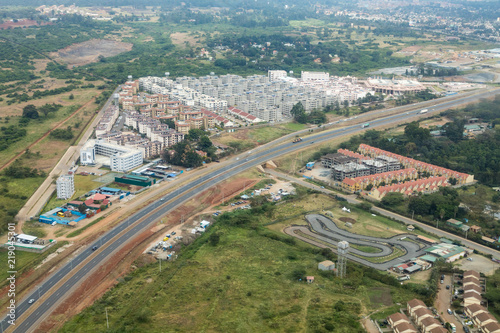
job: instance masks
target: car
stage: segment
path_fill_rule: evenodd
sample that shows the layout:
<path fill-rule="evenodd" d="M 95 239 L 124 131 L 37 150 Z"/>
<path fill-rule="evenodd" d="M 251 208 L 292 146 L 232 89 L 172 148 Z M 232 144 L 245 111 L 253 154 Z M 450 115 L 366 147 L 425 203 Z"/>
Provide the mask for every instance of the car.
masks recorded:
<path fill-rule="evenodd" d="M 444 282 L 444 280 L 441 280 L 440 283 L 443 284 Z"/>
<path fill-rule="evenodd" d="M 310 143 L 313 144 L 315 142 L 313 141 Z"/>
<path fill-rule="evenodd" d="M 31 299 L 27 302 L 30 304 L 34 303 L 35 301 L 35 299 Z"/>
<path fill-rule="evenodd" d="M 161 198 L 160 201 L 163 201 L 164 199 L 165 198 Z"/>
<path fill-rule="evenodd" d="M 449 290 L 450 289 L 450 285 L 446 285 L 446 289 Z"/>
<path fill-rule="evenodd" d="M 449 315 L 453 314 L 452 310 L 451 309 L 447 309 L 448 314 L 451 314 Z"/>
<path fill-rule="evenodd" d="M 92 248 L 92 252 L 93 251 L 97 250 L 98 246 L 93 246 Z"/>
<path fill-rule="evenodd" d="M 473 259 L 469 257 L 469 258 L 466 259 L 469 261 L 473 261 Z"/>
<path fill-rule="evenodd" d="M 175 235 L 177 233 L 174 231 L 170 234 Z"/>

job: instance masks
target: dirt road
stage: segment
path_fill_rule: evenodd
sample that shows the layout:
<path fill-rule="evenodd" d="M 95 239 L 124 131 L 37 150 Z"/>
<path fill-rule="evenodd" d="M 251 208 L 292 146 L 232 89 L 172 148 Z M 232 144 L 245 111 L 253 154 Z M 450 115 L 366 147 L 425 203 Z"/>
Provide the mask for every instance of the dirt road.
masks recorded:
<path fill-rule="evenodd" d="M 457 329 L 457 333 L 464 333 L 463 326 L 456 317 L 452 313 L 451 315 L 446 311 L 451 308 L 451 298 L 452 288 L 446 289 L 446 285 L 452 286 L 452 275 L 445 275 L 444 283 L 439 285 L 439 291 L 435 303 L 435 307 L 438 311 L 438 314 L 442 317 L 445 322 L 449 322 L 455 324 Z"/>

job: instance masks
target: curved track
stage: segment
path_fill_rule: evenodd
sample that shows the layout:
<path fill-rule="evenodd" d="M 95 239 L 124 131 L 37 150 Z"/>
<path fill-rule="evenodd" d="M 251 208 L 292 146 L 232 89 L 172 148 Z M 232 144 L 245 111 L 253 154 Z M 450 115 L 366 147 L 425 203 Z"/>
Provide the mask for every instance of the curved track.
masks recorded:
<path fill-rule="evenodd" d="M 303 226 L 294 226 L 286 229 L 286 233 L 293 236 L 310 243 L 316 245 L 320 244 L 294 233 L 298 231 L 318 239 L 323 243 L 331 244 L 335 249 L 339 241 L 346 241 L 350 244 L 373 247 L 380 251 L 375 253 L 361 251 L 361 250 L 350 247 L 347 257 L 352 260 L 363 264 L 367 266 L 381 270 L 385 270 L 397 264 L 404 262 L 426 253 L 422 250 L 426 247 L 418 243 L 407 240 L 403 240 L 400 238 L 412 239 L 417 241 L 417 236 L 409 234 L 402 234 L 387 238 L 381 238 L 356 234 L 339 228 L 332 220 L 322 215 L 316 214 L 310 214 L 305 216 L 310 228 Z M 403 255 L 380 263 L 371 262 L 370 260 L 359 257 L 360 256 L 367 258 L 382 258 L 393 254 L 395 246 L 400 249 L 405 253 Z"/>
<path fill-rule="evenodd" d="M 326 142 L 334 138 L 357 133 L 364 130 L 360 125 L 356 124 L 311 135 L 298 143 L 285 142 L 261 149 L 257 149 L 229 160 L 227 164 L 163 196 L 164 201 L 158 201 L 149 205 L 123 221 L 86 248 L 71 261 L 52 274 L 23 300 L 17 302 L 16 319 L 21 318 L 26 311 L 31 310 L 22 321 L 15 326 L 13 331 L 22 333 L 34 331 L 39 320 L 49 313 L 54 306 L 58 305 L 65 296 L 71 292 L 73 286 L 81 282 L 89 273 L 93 269 L 105 261 L 119 248 L 126 243 L 136 235 L 148 228 L 159 219 L 184 202 L 211 187 L 254 166 L 261 164 L 271 159 L 308 147 L 312 144 Z M 370 128 L 406 122 L 418 116 L 418 111 L 409 111 L 399 106 L 397 110 L 402 112 L 388 116 L 384 116 L 388 110 L 371 111 L 370 115 L 381 117 L 370 122 Z M 480 99 L 490 97 L 500 93 L 500 89 L 496 89 L 473 95 L 469 95 L 452 100 L 436 100 L 436 105 L 430 107 L 428 115 Z M 8 318 L 4 318 L 1 324 L 3 330 L 9 327 Z M 94 252 L 90 249 L 94 246 L 100 246 L 99 250 Z M 32 305 L 28 303 L 28 299 L 36 299 Z"/>

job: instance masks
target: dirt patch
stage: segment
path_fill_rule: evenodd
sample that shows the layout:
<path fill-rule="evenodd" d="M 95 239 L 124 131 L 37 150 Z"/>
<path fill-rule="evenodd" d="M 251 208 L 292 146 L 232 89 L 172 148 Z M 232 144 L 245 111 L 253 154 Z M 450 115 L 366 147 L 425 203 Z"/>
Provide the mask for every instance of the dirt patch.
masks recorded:
<path fill-rule="evenodd" d="M 9 21 L 3 22 L 0 26 L 0 30 L 14 28 L 19 27 L 23 28 L 31 26 L 38 26 L 39 24 L 36 21 L 27 19 L 19 19 L 21 20 L 17 20 L 17 22 Z M 42 22 L 40 25 L 52 25 L 52 23 L 48 22 Z"/>
<path fill-rule="evenodd" d="M 172 33 L 170 36 L 171 39 L 173 44 L 176 45 L 180 46 L 181 45 L 185 45 L 186 41 L 190 46 L 194 46 L 200 43 L 197 36 L 190 35 L 190 33 L 175 32 L 177 33 Z"/>
<path fill-rule="evenodd" d="M 50 55 L 58 60 L 65 63 L 69 66 L 79 66 L 98 61 L 100 56 L 108 57 L 115 56 L 121 53 L 131 51 L 133 44 L 129 43 L 120 42 L 112 40 L 96 39 L 71 45 Z"/>
<path fill-rule="evenodd" d="M 339 220 L 343 222 L 347 222 L 352 224 L 356 223 L 356 220 L 352 218 L 346 217 L 340 217 Z"/>

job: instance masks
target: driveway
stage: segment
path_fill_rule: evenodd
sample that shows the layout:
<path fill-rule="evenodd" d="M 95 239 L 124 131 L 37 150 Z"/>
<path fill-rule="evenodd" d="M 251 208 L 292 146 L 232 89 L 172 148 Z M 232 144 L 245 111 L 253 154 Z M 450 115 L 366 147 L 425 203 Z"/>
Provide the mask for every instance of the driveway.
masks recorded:
<path fill-rule="evenodd" d="M 442 318 L 446 322 L 454 323 L 457 329 L 457 333 L 464 333 L 463 326 L 459 320 L 453 315 L 448 314 L 447 310 L 451 308 L 451 298 L 452 288 L 446 290 L 446 285 L 452 286 L 452 275 L 445 275 L 444 283 L 439 285 L 439 289 L 436 301 L 435 302 L 435 308 L 437 309 L 438 313 Z"/>

